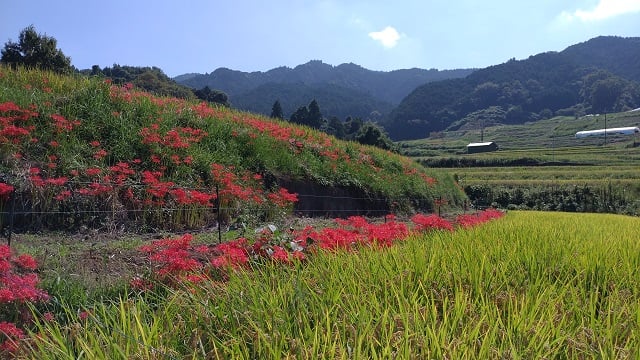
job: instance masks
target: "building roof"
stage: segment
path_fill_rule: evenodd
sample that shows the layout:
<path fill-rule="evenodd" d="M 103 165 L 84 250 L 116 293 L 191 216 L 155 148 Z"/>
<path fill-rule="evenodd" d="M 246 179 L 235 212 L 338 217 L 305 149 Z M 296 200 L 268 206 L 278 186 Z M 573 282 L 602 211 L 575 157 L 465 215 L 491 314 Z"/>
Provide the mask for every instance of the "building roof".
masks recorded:
<path fill-rule="evenodd" d="M 474 147 L 489 146 L 493 144 L 495 144 L 495 142 L 482 142 L 480 143 L 470 143 L 466 146 L 469 147 Z"/>
<path fill-rule="evenodd" d="M 598 136 L 606 134 L 617 135 L 615 134 L 622 135 L 627 135 L 634 134 L 640 132 L 640 128 L 636 127 L 621 127 L 619 128 L 612 128 L 592 130 L 578 131 L 574 136 L 578 138 L 592 136 Z"/>

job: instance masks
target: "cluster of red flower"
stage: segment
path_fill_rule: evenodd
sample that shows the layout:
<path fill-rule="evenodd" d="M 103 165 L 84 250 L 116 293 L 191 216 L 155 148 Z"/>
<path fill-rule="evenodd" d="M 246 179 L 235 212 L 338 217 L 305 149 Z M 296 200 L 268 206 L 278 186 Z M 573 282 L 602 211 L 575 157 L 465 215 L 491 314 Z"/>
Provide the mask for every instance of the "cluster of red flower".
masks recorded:
<path fill-rule="evenodd" d="M 245 238 L 239 238 L 235 240 L 212 246 L 205 245 L 195 246 L 191 245 L 192 236 L 188 234 L 176 239 L 165 239 L 156 241 L 140 248 L 154 264 L 154 280 L 173 285 L 182 281 L 192 282 L 210 278 L 212 269 L 223 275 L 230 270 L 247 269 L 251 260 L 266 259 L 285 264 L 305 260 L 307 253 L 320 249 L 331 251 L 340 249 L 354 251 L 360 246 L 379 247 L 388 247 L 407 238 L 410 233 L 408 225 L 395 219 L 394 215 L 389 215 L 384 223 L 371 223 L 361 216 L 356 216 L 335 220 L 337 227 L 327 227 L 320 230 L 308 227 L 285 236 L 274 237 L 272 232 L 265 230 L 252 244 Z M 414 232 L 445 231 L 454 231 L 454 224 L 436 215 L 417 214 L 411 218 Z M 460 215 L 455 223 L 464 228 L 477 225 L 500 217 L 505 214 L 492 208 L 472 215 Z M 136 277 L 131 283 L 135 288 L 144 290 L 151 287 L 152 281 Z"/>
<path fill-rule="evenodd" d="M 204 130 L 188 127 L 176 127 L 161 132 L 162 124 L 158 122 L 142 129 L 140 133 L 142 143 L 149 146 L 149 167 L 144 172 L 139 165 L 144 162 L 139 159 L 118 162 L 110 167 L 106 158 L 109 154 L 98 140 L 88 142 L 95 160 L 95 165 L 82 169 L 72 169 L 66 174 L 63 167 L 59 167 L 60 155 L 54 152 L 61 148 L 57 136 L 62 133 L 69 133 L 82 124 L 79 120 L 68 120 L 60 114 L 49 114 L 50 123 L 31 120 L 41 115 L 31 110 L 25 109 L 11 102 L 0 103 L 0 139 L 7 144 L 18 144 L 12 148 L 3 148 L 8 152 L 15 152 L 14 157 L 28 167 L 28 178 L 32 187 L 32 195 L 41 199 L 32 203 L 51 206 L 53 202 L 85 201 L 101 197 L 116 199 L 122 204 L 140 209 L 151 208 L 173 204 L 185 209 L 191 205 L 212 206 L 217 196 L 212 186 L 210 190 L 197 189 L 165 180 L 170 166 L 191 166 L 194 160 L 191 156 L 177 154 L 173 151 L 183 151 L 208 136 Z M 271 192 L 266 192 L 259 176 L 237 170 L 231 166 L 212 164 L 211 170 L 221 198 L 225 202 L 222 206 L 235 204 L 239 201 L 260 204 L 266 203 L 276 207 L 287 207 L 297 200 L 296 196 L 283 189 L 275 189 Z M 19 152 L 21 144 L 37 142 L 31 135 L 36 126 L 48 127 L 48 132 L 53 138 L 48 143 L 47 166 L 40 168 L 32 165 L 35 159 L 23 159 Z M 130 86 L 111 87 L 112 97 L 129 101 L 144 98 L 149 100 L 150 94 L 133 92 Z M 190 109 L 211 116 L 202 105 Z M 175 105 L 184 107 L 186 103 L 177 100 L 163 105 Z M 292 130 L 283 127 L 279 130 L 294 131 L 298 136 L 305 133 L 299 129 Z M 275 133 L 279 127 L 275 126 L 270 129 Z"/>
<path fill-rule="evenodd" d="M 0 245 L 0 306 L 6 306 L 9 304 L 16 306 L 25 306 L 23 312 L 28 312 L 25 303 L 30 302 L 45 301 L 49 298 L 47 293 L 37 288 L 38 278 L 37 274 L 33 272 L 37 267 L 36 261 L 31 256 L 24 254 L 17 256 L 12 255 L 11 250 L 8 245 Z M 4 321 L 0 323 L 0 358 L 4 354 L 9 354 L 16 350 L 18 344 L 18 340 L 24 337 L 24 333 L 13 323 Z"/>
<path fill-rule="evenodd" d="M 496 209 L 489 208 L 483 211 L 473 214 L 461 214 L 456 217 L 456 222 L 460 227 L 465 228 L 471 228 L 494 219 L 497 219 L 505 215 L 504 213 Z"/>

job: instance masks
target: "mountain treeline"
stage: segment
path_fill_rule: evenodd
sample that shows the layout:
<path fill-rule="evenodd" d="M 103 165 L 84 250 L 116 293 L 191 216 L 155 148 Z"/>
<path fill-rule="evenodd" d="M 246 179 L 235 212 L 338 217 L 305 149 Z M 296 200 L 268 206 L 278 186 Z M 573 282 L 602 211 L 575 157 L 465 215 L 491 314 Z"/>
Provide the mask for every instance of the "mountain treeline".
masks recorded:
<path fill-rule="evenodd" d="M 350 89 L 334 84 L 322 84 L 308 85 L 303 83 L 285 84 L 268 83 L 246 93 L 232 98 L 232 106 L 235 108 L 268 115 L 275 100 L 279 100 L 282 107 L 283 115 L 287 118 L 296 111 L 299 106 L 306 104 L 312 99 L 316 99 L 322 106 L 323 113 L 332 116 L 344 119 L 350 116 L 364 119 L 379 120 L 383 114 L 387 114 L 394 108 L 391 104 L 374 98 L 368 94 Z"/>
<path fill-rule="evenodd" d="M 557 115 L 570 115 L 579 116 L 590 113 L 619 112 L 640 107 L 640 38 L 598 37 L 583 43 L 572 46 L 561 52 L 548 52 L 532 56 L 525 60 L 512 59 L 505 63 L 479 70 L 462 79 L 452 79 L 429 83 L 419 87 L 410 94 L 393 110 L 384 124 L 390 136 L 395 139 L 414 139 L 427 137 L 433 132 L 474 128 L 499 124 L 518 124 L 547 118 Z"/>
<path fill-rule="evenodd" d="M 351 116 L 376 121 L 376 114 L 385 115 L 416 87 L 428 82 L 452 78 L 463 77 L 471 73 L 474 69 L 444 70 L 405 69 L 386 72 L 369 70 L 351 63 L 333 66 L 318 60 L 314 60 L 294 68 L 280 67 L 264 72 L 243 72 L 220 67 L 210 74 L 186 74 L 174 78 L 179 83 L 196 89 L 206 86 L 224 91 L 229 97 L 231 105 L 236 108 L 268 115 L 272 104 L 276 99 L 280 99 L 285 113 L 290 113 L 300 106 L 304 105 L 312 99 L 318 99 L 323 105 L 325 115 L 343 118 Z"/>

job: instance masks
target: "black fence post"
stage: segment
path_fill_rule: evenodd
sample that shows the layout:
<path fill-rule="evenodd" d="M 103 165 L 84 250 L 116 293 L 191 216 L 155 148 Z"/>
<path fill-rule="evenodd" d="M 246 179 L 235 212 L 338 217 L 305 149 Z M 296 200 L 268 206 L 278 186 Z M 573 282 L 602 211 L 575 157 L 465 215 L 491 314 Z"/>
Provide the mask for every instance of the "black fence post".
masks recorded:
<path fill-rule="evenodd" d="M 221 219 L 222 219 L 220 211 L 220 200 L 219 191 L 219 187 L 216 183 L 216 207 L 218 226 L 218 244 L 221 244 L 222 240 Z"/>
<path fill-rule="evenodd" d="M 15 204 L 15 190 L 11 193 L 10 198 L 11 205 L 10 203 L 9 221 L 9 225 L 7 237 L 7 244 L 10 248 L 11 244 L 11 240 L 13 229 L 14 224 Z"/>

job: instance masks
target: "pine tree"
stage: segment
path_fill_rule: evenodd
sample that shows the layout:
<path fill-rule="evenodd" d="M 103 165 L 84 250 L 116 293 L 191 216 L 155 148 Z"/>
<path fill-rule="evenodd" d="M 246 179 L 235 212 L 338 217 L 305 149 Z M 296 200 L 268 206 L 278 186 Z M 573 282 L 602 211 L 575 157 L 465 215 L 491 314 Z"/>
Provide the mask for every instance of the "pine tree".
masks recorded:
<path fill-rule="evenodd" d="M 323 117 L 321 113 L 320 108 L 316 100 L 314 98 L 308 106 L 308 117 L 306 123 L 306 125 L 316 129 L 320 129 L 323 124 Z"/>
<path fill-rule="evenodd" d="M 280 119 L 284 119 L 283 111 L 280 103 L 279 100 L 276 100 L 273 105 L 272 107 L 272 111 L 270 116 L 271 118 Z"/>

